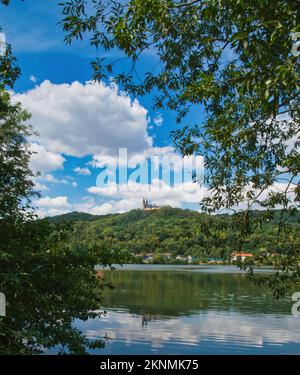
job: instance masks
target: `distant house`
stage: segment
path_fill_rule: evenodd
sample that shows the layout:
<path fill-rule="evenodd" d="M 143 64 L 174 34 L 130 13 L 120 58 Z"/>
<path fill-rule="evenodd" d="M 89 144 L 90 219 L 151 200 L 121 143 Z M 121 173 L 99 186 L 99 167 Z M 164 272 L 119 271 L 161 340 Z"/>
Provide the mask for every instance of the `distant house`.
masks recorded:
<path fill-rule="evenodd" d="M 150 262 L 152 261 L 154 257 L 154 253 L 147 253 L 144 257 L 145 264 L 146 263 Z"/>
<path fill-rule="evenodd" d="M 250 253 L 243 253 L 235 252 L 231 254 L 231 259 L 232 261 L 241 260 L 242 262 L 245 261 L 246 258 L 253 257 L 254 255 Z"/>
<path fill-rule="evenodd" d="M 183 261 L 190 263 L 191 263 L 197 259 L 195 258 L 193 258 L 190 254 L 189 256 L 177 255 L 176 258 L 176 260 Z"/>

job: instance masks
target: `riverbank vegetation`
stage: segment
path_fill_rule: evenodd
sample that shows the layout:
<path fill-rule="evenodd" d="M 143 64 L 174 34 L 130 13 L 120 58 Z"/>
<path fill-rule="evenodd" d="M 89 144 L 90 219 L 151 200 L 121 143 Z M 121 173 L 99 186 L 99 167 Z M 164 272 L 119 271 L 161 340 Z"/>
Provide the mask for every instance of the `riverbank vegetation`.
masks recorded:
<path fill-rule="evenodd" d="M 219 264 L 230 262 L 232 253 L 249 253 L 254 255 L 252 259 L 256 264 L 273 265 L 278 257 L 286 254 L 282 247 L 283 238 L 278 234 L 278 223 L 281 217 L 281 211 L 274 211 L 272 216 L 266 219 L 264 211 L 253 211 L 252 213 L 258 225 L 248 237 L 240 241 L 240 229 L 236 224 L 237 217 L 233 215 L 210 215 L 194 211 L 175 208 L 165 208 L 153 211 L 133 210 L 127 213 L 101 216 L 94 216 L 76 212 L 51 218 L 50 220 L 56 222 L 64 222 L 73 221 L 75 225 L 74 235 L 72 239 L 72 245 L 75 249 L 80 246 L 87 247 L 94 243 L 106 243 L 108 248 L 113 249 L 125 262 L 136 263 L 160 263 L 181 264 L 192 263 L 196 264 L 209 262 Z M 285 217 L 286 224 L 289 228 L 289 239 L 294 241 L 296 247 L 300 245 L 300 211 Z"/>

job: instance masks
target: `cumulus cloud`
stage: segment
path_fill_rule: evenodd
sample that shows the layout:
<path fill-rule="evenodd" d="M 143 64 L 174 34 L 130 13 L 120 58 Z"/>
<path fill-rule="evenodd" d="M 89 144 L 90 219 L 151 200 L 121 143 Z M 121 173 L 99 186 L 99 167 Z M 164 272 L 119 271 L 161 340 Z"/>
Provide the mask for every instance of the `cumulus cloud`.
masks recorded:
<path fill-rule="evenodd" d="M 106 201 L 101 203 L 97 202 L 94 198 L 87 198 L 81 203 L 77 203 L 73 205 L 73 210 L 80 212 L 86 212 L 95 215 L 104 215 L 114 213 L 122 213 L 127 212 L 131 210 L 141 208 L 142 204 L 142 200 L 137 198 L 133 199 L 123 199 L 115 200 L 110 198 Z"/>
<path fill-rule="evenodd" d="M 87 168 L 84 168 L 76 167 L 74 170 L 75 173 L 79 175 L 91 175 L 91 171 Z"/>
<path fill-rule="evenodd" d="M 166 146 L 164 147 L 150 147 L 141 152 L 134 153 L 130 153 L 124 148 L 119 149 L 119 153 L 114 156 L 110 156 L 105 154 L 97 154 L 93 155 L 93 160 L 89 163 L 92 167 L 99 168 L 103 168 L 107 166 L 113 167 L 118 166 L 124 166 L 128 165 L 129 168 L 135 168 L 139 164 L 151 159 L 151 162 L 154 167 L 158 167 L 159 163 L 165 162 L 166 164 L 168 158 L 173 165 L 175 170 L 182 168 L 183 162 L 185 166 L 193 164 L 196 160 L 198 167 L 203 167 L 203 158 L 200 156 L 195 157 L 191 157 L 185 156 L 183 159 L 180 155 L 176 154 L 174 147 L 170 146 Z"/>
<path fill-rule="evenodd" d="M 49 174 L 45 174 L 40 177 L 40 180 L 42 180 L 50 183 L 57 184 L 72 185 L 72 182 L 67 180 L 66 178 L 60 179 L 55 178 L 53 175 Z"/>
<path fill-rule="evenodd" d="M 87 189 L 92 196 L 85 197 L 81 203 L 75 203 L 71 204 L 66 196 L 51 197 L 42 198 L 34 202 L 40 216 L 52 216 L 74 211 L 85 212 L 96 215 L 104 215 L 114 213 L 123 213 L 135 209 L 142 208 L 142 200 L 144 196 L 148 197 L 152 203 L 162 206 L 183 207 L 183 203 L 191 203 L 196 205 L 201 199 L 210 193 L 207 189 L 191 182 L 178 184 L 173 187 L 160 180 L 155 180 L 150 184 L 144 186 L 133 181 L 129 181 L 128 185 L 122 186 L 111 183 L 104 187 L 92 186 Z M 287 184 L 275 184 L 263 194 L 279 191 L 285 191 Z M 234 209 L 243 210 L 247 208 L 246 200 Z M 255 209 L 259 209 L 259 206 L 253 205 Z M 293 192 L 289 193 L 293 199 Z"/>
<path fill-rule="evenodd" d="M 46 149 L 43 145 L 37 143 L 33 143 L 29 146 L 32 153 L 30 161 L 30 167 L 33 171 L 48 172 L 54 170 L 63 169 L 63 165 L 65 161 L 64 157 L 58 153 L 51 152 Z"/>
<path fill-rule="evenodd" d="M 147 132 L 147 110 L 136 101 L 132 101 L 129 97 L 119 92 L 115 85 L 107 86 L 103 83 L 97 83 L 87 82 L 83 84 L 76 82 L 69 84 L 55 84 L 45 80 L 42 84 L 24 93 L 14 95 L 14 100 L 22 103 L 24 107 L 32 113 L 31 125 L 39 132 L 38 141 L 52 153 L 62 153 L 80 157 L 92 154 L 100 154 L 115 155 L 120 147 L 127 147 L 130 152 L 141 152 L 152 146 L 152 139 Z"/>
<path fill-rule="evenodd" d="M 78 186 L 77 182 L 75 181 L 70 177 L 60 179 L 56 178 L 51 174 L 46 173 L 34 178 L 33 181 L 35 185 L 35 189 L 38 191 L 43 191 L 50 190 L 49 186 L 53 186 L 54 184 L 59 185 L 57 184 L 67 185 L 71 186 L 75 188 Z"/>
<path fill-rule="evenodd" d="M 192 203 L 196 203 L 200 201 L 206 193 L 206 189 L 192 182 L 185 182 L 171 186 L 159 179 L 155 179 L 149 184 L 141 184 L 134 181 L 129 181 L 128 184 L 120 185 L 112 182 L 103 187 L 97 186 L 92 186 L 87 189 L 89 193 L 102 197 L 116 198 L 124 201 L 123 208 L 125 209 L 128 202 L 134 202 L 135 209 L 141 207 L 142 198 L 146 195 L 151 197 L 151 199 L 160 205 L 170 205 L 174 207 L 180 207 L 182 202 Z"/>
<path fill-rule="evenodd" d="M 34 181 L 33 180 L 35 187 L 35 189 L 38 191 L 46 191 L 51 190 L 44 184 L 43 184 L 37 180 L 35 178 Z"/>
<path fill-rule="evenodd" d="M 233 209 L 238 210 L 244 210 L 249 208 L 249 204 L 251 204 L 251 208 L 259 210 L 264 209 L 260 203 L 268 199 L 274 194 L 285 194 L 290 203 L 287 205 L 290 207 L 296 207 L 298 206 L 295 200 L 296 197 L 295 190 L 297 187 L 297 185 L 293 183 L 281 182 L 274 182 L 273 184 L 264 190 L 260 191 L 259 189 L 255 190 L 252 186 L 247 186 L 243 193 L 243 199 L 238 205 L 233 207 Z M 258 197 L 256 200 L 251 199 L 250 201 L 247 197 L 247 193 L 251 190 L 254 191 L 254 195 Z M 284 205 L 278 204 L 273 209 L 282 209 Z"/>
<path fill-rule="evenodd" d="M 67 208 L 71 208 L 72 206 L 68 201 L 68 197 L 66 196 L 59 196 L 51 198 L 49 197 L 44 197 L 39 199 L 34 202 L 34 205 L 38 207 L 54 208 L 58 209 Z"/>
<path fill-rule="evenodd" d="M 61 215 L 70 212 L 70 209 L 53 208 L 49 208 L 41 207 L 43 208 L 39 208 L 36 210 L 36 214 L 41 218 L 50 217 Z"/>
<path fill-rule="evenodd" d="M 52 175 L 50 174 L 47 174 L 43 175 L 41 179 L 50 183 L 59 183 L 59 180 L 55 179 L 56 178 Z"/>
<path fill-rule="evenodd" d="M 62 169 L 68 156 L 81 157 L 92 155 L 92 161 L 89 167 L 100 168 L 107 164 L 118 164 L 122 166 L 128 163 L 129 168 L 133 168 L 152 157 L 174 157 L 175 153 L 173 147 L 154 147 L 153 138 L 148 135 L 149 118 L 147 110 L 137 102 L 119 91 L 116 85 L 110 85 L 88 82 L 84 83 L 74 82 L 70 84 L 54 84 L 47 80 L 24 93 L 13 95 L 13 100 L 22 104 L 32 115 L 30 122 L 39 135 L 31 139 L 31 148 L 35 153 L 31 159 L 31 168 L 42 172 L 40 183 L 71 185 L 76 188 L 77 183 L 64 179 L 56 180 L 49 172 Z M 100 204 L 94 203 L 87 207 L 81 207 L 82 210 L 86 208 L 91 213 L 103 214 L 111 212 L 124 212 L 141 206 L 143 191 L 137 194 L 128 194 L 115 192 L 109 187 L 104 191 L 96 191 L 94 187 L 90 187 L 89 193 L 98 197 L 103 197 L 106 201 Z M 153 197 L 157 204 L 167 204 L 177 207 L 184 201 L 191 198 L 184 185 L 173 191 L 164 190 L 156 193 Z M 80 208 L 70 204 L 66 201 L 62 201 L 63 197 L 51 198 L 47 197 L 42 201 L 37 202 L 37 206 L 44 209 L 43 213 L 53 213 L 59 210 L 68 210 Z M 72 171 L 79 175 L 88 176 L 92 171 L 88 168 L 76 167 Z M 163 121 L 162 115 L 157 114 L 153 121 L 159 127 Z M 53 207 L 56 198 L 65 206 Z M 126 155 L 119 156 L 119 151 L 126 148 Z M 179 168 L 179 163 L 175 163 L 174 169 Z M 199 202 L 198 197 L 191 200 Z M 156 185 L 154 181 L 152 188 Z"/>
<path fill-rule="evenodd" d="M 131 209 L 140 208 L 141 202 L 134 201 L 130 200 L 124 200 L 116 201 L 112 199 L 106 202 L 102 203 L 98 203 L 92 198 L 85 199 L 82 203 L 78 203 L 70 204 L 67 197 L 65 196 L 63 197 L 47 198 L 42 198 L 34 202 L 34 203 L 37 208 L 37 213 L 39 217 L 49 217 L 63 214 L 74 211 L 80 212 L 84 212 L 89 213 L 95 215 L 104 215 L 112 213 L 123 213 Z"/>

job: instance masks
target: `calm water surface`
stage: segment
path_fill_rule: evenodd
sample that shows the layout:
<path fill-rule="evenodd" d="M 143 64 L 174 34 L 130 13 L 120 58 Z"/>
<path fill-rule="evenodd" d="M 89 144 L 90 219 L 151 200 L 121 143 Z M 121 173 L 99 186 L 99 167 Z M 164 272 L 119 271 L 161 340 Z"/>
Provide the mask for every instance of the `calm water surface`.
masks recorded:
<path fill-rule="evenodd" d="M 289 297 L 278 302 L 274 301 L 269 291 L 251 284 L 243 273 L 231 266 L 171 266 L 129 265 L 115 271 L 105 271 L 105 278 L 115 286 L 115 290 L 108 290 L 104 293 L 103 308 L 107 313 L 104 318 L 91 320 L 85 322 L 77 321 L 76 326 L 92 339 L 100 338 L 106 335 L 111 339 L 106 342 L 106 348 L 90 353 L 97 354 L 300 354 L 300 317 L 291 316 L 292 301 Z"/>

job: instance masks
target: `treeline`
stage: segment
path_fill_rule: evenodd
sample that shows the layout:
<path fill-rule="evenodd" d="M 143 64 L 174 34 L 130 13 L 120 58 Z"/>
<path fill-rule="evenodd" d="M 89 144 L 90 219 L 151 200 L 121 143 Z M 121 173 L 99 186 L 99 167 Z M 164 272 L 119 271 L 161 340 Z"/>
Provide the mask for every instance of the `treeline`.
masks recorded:
<path fill-rule="evenodd" d="M 282 244 L 285 240 L 284 228 L 278 229 L 281 216 L 279 211 L 270 212 L 254 211 L 251 214 L 255 220 L 247 235 L 242 234 L 237 223 L 237 215 L 209 215 L 195 211 L 172 208 L 165 208 L 154 211 L 133 210 L 123 214 L 113 214 L 102 216 L 95 216 L 76 212 L 51 218 L 52 221 L 71 221 L 75 222 L 73 241 L 72 245 L 76 247 L 89 247 L 98 242 L 106 245 L 106 248 L 114 251 L 120 256 L 142 256 L 148 253 L 153 253 L 157 262 L 165 253 L 170 253 L 173 259 L 178 255 L 191 256 L 200 260 L 210 258 L 226 258 L 234 251 L 250 252 L 257 256 L 267 256 L 283 250 Z M 300 212 L 293 212 L 293 214 L 286 214 L 285 222 L 289 225 L 289 241 L 293 241 L 299 245 L 300 221 Z"/>

